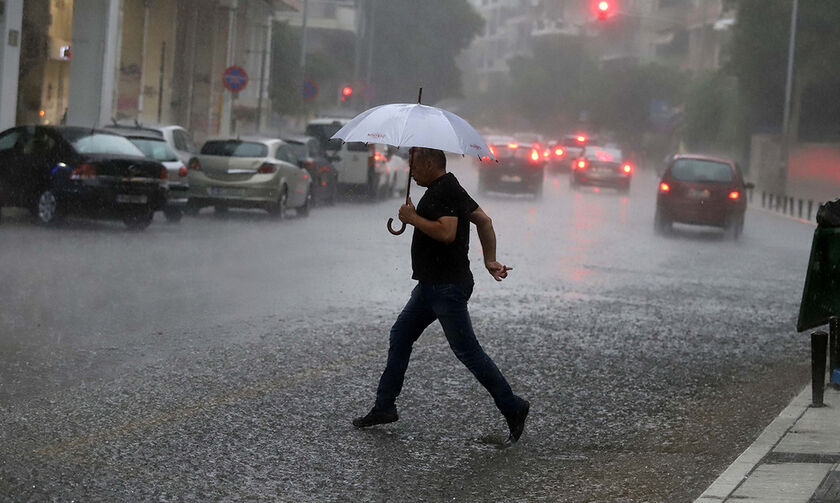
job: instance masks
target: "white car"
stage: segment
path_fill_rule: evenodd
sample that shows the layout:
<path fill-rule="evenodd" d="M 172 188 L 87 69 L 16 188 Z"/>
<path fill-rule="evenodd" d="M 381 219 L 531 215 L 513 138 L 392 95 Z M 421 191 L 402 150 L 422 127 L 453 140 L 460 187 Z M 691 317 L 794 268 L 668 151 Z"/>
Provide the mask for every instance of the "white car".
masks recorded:
<path fill-rule="evenodd" d="M 166 141 L 184 165 L 187 165 L 192 158 L 198 153 L 198 149 L 195 144 L 192 136 L 187 130 L 180 126 L 176 125 L 163 125 L 123 124 L 115 122 L 104 126 L 107 129 L 123 135 L 140 132 L 157 135 Z"/>
<path fill-rule="evenodd" d="M 388 147 L 383 144 L 353 142 L 347 143 L 337 140 L 329 139 L 350 119 L 344 118 L 321 118 L 310 121 L 306 128 L 306 134 L 317 138 L 321 141 L 331 160 L 337 168 L 339 174 L 338 179 L 339 185 L 345 192 L 363 194 L 372 200 L 383 199 L 392 194 L 396 183 L 396 174 L 388 164 Z"/>
<path fill-rule="evenodd" d="M 289 145 L 279 139 L 265 138 L 223 138 L 206 141 L 198 155 L 191 160 L 188 166 L 190 184 L 188 210 L 195 213 L 203 207 L 212 206 L 220 213 L 230 208 L 256 208 L 263 209 L 280 218 L 285 218 L 287 208 L 294 208 L 299 216 L 308 216 L 312 195 L 310 174 L 300 166 Z"/>

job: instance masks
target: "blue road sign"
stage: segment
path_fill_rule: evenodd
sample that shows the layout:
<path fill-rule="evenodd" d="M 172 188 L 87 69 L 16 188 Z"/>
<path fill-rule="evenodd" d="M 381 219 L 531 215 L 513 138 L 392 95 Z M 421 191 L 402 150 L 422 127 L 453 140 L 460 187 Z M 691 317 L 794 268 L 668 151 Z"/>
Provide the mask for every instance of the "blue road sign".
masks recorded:
<path fill-rule="evenodd" d="M 311 101 L 317 97 L 318 91 L 318 86 L 316 82 L 311 80 L 305 80 L 303 83 L 302 92 L 302 96 L 304 101 Z"/>
<path fill-rule="evenodd" d="M 223 84 L 226 89 L 232 92 L 239 92 L 247 86 L 248 82 L 248 76 L 246 71 L 240 66 L 231 66 L 224 71 L 223 76 Z"/>

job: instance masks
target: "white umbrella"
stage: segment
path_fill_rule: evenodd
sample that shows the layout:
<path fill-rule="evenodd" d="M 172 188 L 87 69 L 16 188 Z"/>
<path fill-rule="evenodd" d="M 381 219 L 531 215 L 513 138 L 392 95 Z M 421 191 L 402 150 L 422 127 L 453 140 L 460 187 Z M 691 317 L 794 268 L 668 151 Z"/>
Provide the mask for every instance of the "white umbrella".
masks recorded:
<path fill-rule="evenodd" d="M 422 88 L 420 88 L 417 104 L 388 104 L 375 107 L 361 113 L 352 119 L 333 135 L 330 139 L 340 139 L 346 142 L 355 142 L 387 144 L 397 147 L 426 147 L 466 155 L 475 155 L 481 160 L 495 158 L 480 134 L 466 121 L 457 115 L 442 109 L 421 104 Z M 393 218 L 389 218 L 387 225 L 389 232 L 396 235 L 401 234 L 407 228 L 404 222 L 399 230 L 392 229 Z M 406 192 L 406 204 L 408 203 L 412 175 L 409 175 Z"/>
<path fill-rule="evenodd" d="M 390 104 L 378 106 L 360 113 L 331 137 L 349 142 L 380 143 L 400 147 L 426 147 L 466 155 L 472 155 L 482 158 L 495 159 L 483 138 L 469 123 L 457 115 L 442 109 L 419 104 Z"/>

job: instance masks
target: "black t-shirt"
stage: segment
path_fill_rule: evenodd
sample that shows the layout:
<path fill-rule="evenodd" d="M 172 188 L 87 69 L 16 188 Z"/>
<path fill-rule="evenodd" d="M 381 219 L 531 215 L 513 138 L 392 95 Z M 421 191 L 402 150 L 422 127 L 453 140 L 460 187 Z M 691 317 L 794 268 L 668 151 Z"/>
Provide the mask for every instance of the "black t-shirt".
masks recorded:
<path fill-rule="evenodd" d="M 415 227 L 411 250 L 413 274 L 412 278 L 424 282 L 438 284 L 471 282 L 473 278 L 470 270 L 468 256 L 470 225 L 469 217 L 479 206 L 461 186 L 453 173 L 447 173 L 430 184 L 416 207 L 418 214 L 427 219 L 435 221 L 444 216 L 458 217 L 458 222 L 455 240 L 449 244 L 435 240 Z"/>

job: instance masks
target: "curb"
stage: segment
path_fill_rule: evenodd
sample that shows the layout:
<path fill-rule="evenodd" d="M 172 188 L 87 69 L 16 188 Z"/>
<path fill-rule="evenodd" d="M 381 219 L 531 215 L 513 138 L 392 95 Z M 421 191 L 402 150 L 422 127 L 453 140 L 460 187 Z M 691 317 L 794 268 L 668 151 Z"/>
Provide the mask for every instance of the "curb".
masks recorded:
<path fill-rule="evenodd" d="M 696 499 L 694 503 L 722 502 L 727 500 L 753 472 L 759 465 L 761 460 L 778 444 L 790 429 L 804 414 L 810 405 L 811 401 L 809 396 L 811 386 L 807 385 L 792 401 L 763 431 L 753 443 Z"/>

